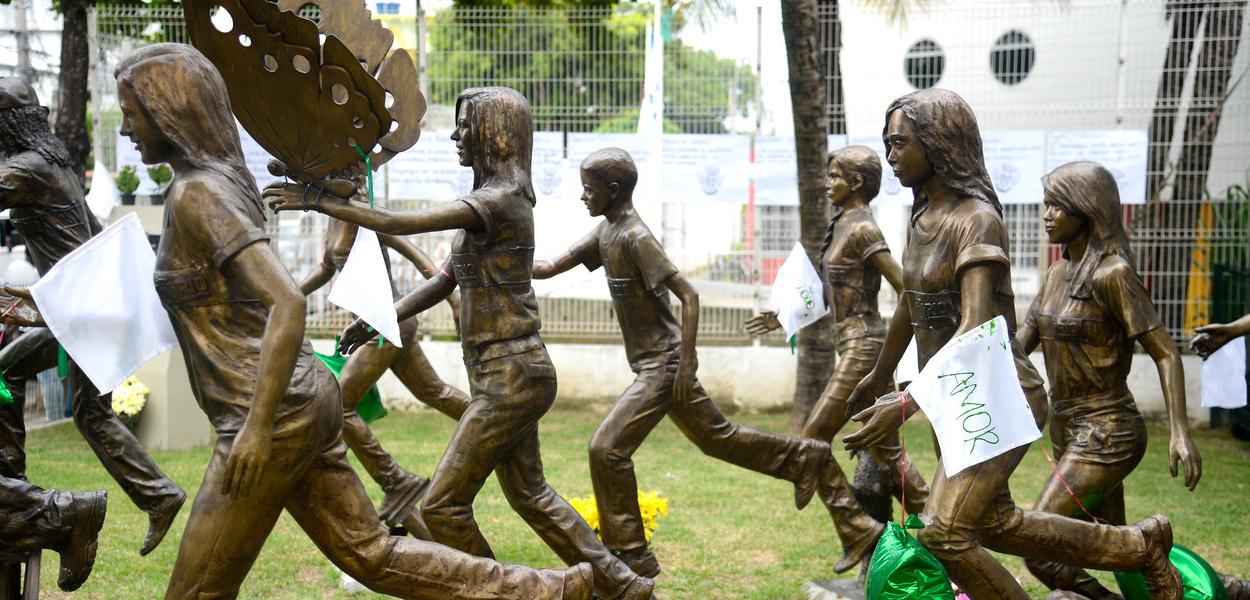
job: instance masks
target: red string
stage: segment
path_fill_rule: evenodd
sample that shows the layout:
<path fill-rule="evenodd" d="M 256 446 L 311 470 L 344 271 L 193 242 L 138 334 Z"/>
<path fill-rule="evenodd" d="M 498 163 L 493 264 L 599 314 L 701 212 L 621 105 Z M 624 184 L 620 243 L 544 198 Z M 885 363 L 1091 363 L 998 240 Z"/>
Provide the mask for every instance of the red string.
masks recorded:
<path fill-rule="evenodd" d="M 1052 468 L 1054 474 L 1063 485 L 1070 497 L 1075 501 L 1078 506 L 1093 522 L 1098 523 L 1109 524 L 1107 521 L 1096 516 L 1089 511 L 1080 500 L 1069 485 L 1058 469 L 1054 460 L 1042 444 L 1040 447 L 1043 454 L 1046 458 Z"/>
<path fill-rule="evenodd" d="M 906 456 L 904 437 L 904 427 L 906 419 L 905 405 L 906 405 L 906 393 L 900 390 L 899 394 L 901 419 L 899 430 L 900 454 L 900 475 L 901 479 L 900 486 L 901 522 L 905 527 L 907 514 L 906 513 L 905 493 L 906 487 L 905 481 L 906 475 L 906 470 L 905 466 Z"/>

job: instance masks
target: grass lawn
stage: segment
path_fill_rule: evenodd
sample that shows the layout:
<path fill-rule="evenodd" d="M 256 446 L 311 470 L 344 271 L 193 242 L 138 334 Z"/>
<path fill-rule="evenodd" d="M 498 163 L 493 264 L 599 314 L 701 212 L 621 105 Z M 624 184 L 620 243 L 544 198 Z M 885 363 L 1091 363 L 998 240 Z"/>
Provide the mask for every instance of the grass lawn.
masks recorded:
<path fill-rule="evenodd" d="M 832 577 L 831 564 L 840 554 L 829 519 L 817 499 L 803 513 L 793 510 L 792 486 L 703 457 L 669 422 L 663 423 L 635 456 L 641 488 L 659 492 L 669 500 L 669 515 L 662 519 L 652 544 L 664 568 L 656 590 L 664 599 L 767 599 L 802 598 L 798 588 L 808 579 Z M 1204 462 L 1204 478 L 1194 494 L 1168 476 L 1166 430 L 1151 424 L 1149 453 L 1127 483 L 1129 521 L 1158 512 L 1171 516 L 1177 540 L 1206 557 L 1217 569 L 1250 578 L 1250 542 L 1245 538 L 1250 519 L 1250 446 L 1221 432 L 1194 431 Z M 146 519 L 107 475 L 72 425 L 63 424 L 29 434 L 29 477 L 43 486 L 72 490 L 108 489 L 110 504 L 93 576 L 73 598 L 157 598 L 163 595 L 190 504 L 185 507 L 163 545 L 144 559 L 137 552 L 146 528 Z M 243 598 L 318 598 L 363 597 L 338 590 L 338 573 L 284 513 L 243 587 Z M 575 407 L 562 400 L 542 422 L 543 460 L 549 480 L 558 491 L 571 497 L 591 494 L 585 447 L 603 413 Z M 559 561 L 509 508 L 493 477 L 476 502 L 477 518 L 500 560 L 542 567 L 558 566 Z M 375 424 L 381 441 L 411 470 L 428 475 L 435 466 L 453 423 L 430 410 L 422 413 L 393 414 Z M 196 490 L 209 456 L 207 449 L 155 453 L 157 463 L 191 494 Z M 1035 444 L 1012 480 L 1014 496 L 1028 506 L 1051 469 Z M 935 464 L 927 423 L 915 420 L 906 427 L 907 446 L 924 474 L 932 474 Z M 785 415 L 737 415 L 741 421 L 772 431 L 785 430 Z M 45 555 L 43 597 L 68 598 L 55 588 L 57 556 Z M 1032 597 L 1046 595 L 1016 558 L 1006 557 L 1006 564 L 1025 582 Z M 380 489 L 370 480 L 365 485 L 376 502 L 381 497 Z M 847 471 L 852 471 L 843 451 L 837 452 Z"/>

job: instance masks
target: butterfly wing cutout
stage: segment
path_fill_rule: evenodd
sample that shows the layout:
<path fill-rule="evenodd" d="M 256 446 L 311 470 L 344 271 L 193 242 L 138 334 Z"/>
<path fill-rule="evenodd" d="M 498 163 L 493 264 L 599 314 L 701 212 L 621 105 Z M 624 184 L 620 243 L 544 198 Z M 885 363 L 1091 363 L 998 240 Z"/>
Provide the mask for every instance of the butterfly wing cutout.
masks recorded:
<path fill-rule="evenodd" d="M 392 118 L 386 107 L 386 90 L 362 65 L 354 54 L 335 36 L 320 37 L 315 24 L 264 0 L 184 1 L 183 7 L 192 43 L 218 68 L 225 82 L 236 118 L 262 147 L 285 165 L 287 173 L 296 180 L 313 185 L 357 171 L 362 160 L 355 147 L 377 152 L 386 150 L 379 142 L 391 129 Z"/>
<path fill-rule="evenodd" d="M 277 0 L 278 9 L 298 12 L 310 4 L 320 9 L 322 18 L 315 24 L 322 35 L 337 37 L 352 51 L 365 70 L 374 76 L 387 92 L 386 106 L 392 119 L 389 131 L 385 133 L 371 153 L 371 162 L 375 169 L 397 154 L 411 147 L 418 141 L 421 131 L 420 123 L 426 112 L 426 100 L 419 88 L 416 67 L 409 52 L 401 48 L 393 49 L 395 35 L 378 20 L 374 19 L 364 3 L 357 0 Z"/>

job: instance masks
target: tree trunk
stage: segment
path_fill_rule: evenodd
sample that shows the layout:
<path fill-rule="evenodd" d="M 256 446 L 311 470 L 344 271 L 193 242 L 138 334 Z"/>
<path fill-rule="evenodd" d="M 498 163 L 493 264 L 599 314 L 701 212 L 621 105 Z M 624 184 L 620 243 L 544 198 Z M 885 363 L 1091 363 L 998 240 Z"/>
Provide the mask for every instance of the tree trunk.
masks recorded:
<path fill-rule="evenodd" d="M 52 128 L 54 132 L 66 146 L 70 157 L 80 176 L 84 173 L 90 148 L 86 124 L 88 89 L 88 39 L 87 0 L 61 0 L 63 26 L 56 107 Z"/>
<path fill-rule="evenodd" d="M 782 25 L 786 45 L 790 92 L 793 111 L 799 194 L 800 239 L 810 258 L 816 263 L 829 217 L 826 190 L 825 160 L 827 153 L 826 124 L 820 55 L 820 38 L 817 0 L 782 0 Z M 834 343 L 832 325 L 826 318 L 800 331 L 798 338 L 798 361 L 794 402 L 791 423 L 792 429 L 800 428 L 828 381 L 834 362 Z"/>
<path fill-rule="evenodd" d="M 1228 92 L 1228 86 L 1239 45 L 1245 3 L 1211 5 L 1207 12 L 1204 28 L 1203 43 L 1198 60 L 1193 86 L 1193 101 L 1188 109 L 1181 153 L 1178 164 L 1174 198 L 1193 202 L 1207 197 L 1206 182 L 1213 152 L 1213 145 Z M 1196 209 L 1187 224 L 1191 226 L 1196 224 Z"/>
<path fill-rule="evenodd" d="M 1172 26 L 1167 50 L 1152 113 L 1148 151 L 1149 200 L 1158 201 L 1168 184 L 1166 180 L 1169 170 L 1167 161 L 1172 142 L 1175 122 L 1180 110 L 1184 81 L 1189 68 L 1189 61 L 1195 36 L 1201 20 L 1202 8 L 1188 3 L 1181 5 L 1171 4 L 1169 9 Z"/>

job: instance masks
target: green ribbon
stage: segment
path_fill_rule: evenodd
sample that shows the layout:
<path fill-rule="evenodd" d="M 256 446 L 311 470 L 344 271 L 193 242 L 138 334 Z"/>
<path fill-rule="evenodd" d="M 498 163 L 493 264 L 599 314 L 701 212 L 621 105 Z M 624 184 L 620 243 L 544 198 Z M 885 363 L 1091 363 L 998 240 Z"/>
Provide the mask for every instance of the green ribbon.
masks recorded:
<path fill-rule="evenodd" d="M 357 152 L 365 162 L 367 174 L 368 194 L 370 209 L 374 209 L 374 185 L 372 164 L 371 159 L 357 143 L 354 147 Z"/>
<path fill-rule="evenodd" d="M 12 394 L 5 383 L 2 377 L 0 377 L 0 407 L 5 407 L 13 405 L 13 398 Z"/>
<path fill-rule="evenodd" d="M 383 348 L 384 344 L 384 338 L 379 331 L 378 335 L 379 341 L 378 345 L 379 349 Z M 373 332 L 374 330 L 372 327 L 367 325 L 367 332 Z"/>
<path fill-rule="evenodd" d="M 63 346 L 58 343 L 57 364 L 57 369 L 58 377 L 62 380 L 68 379 L 69 371 L 69 365 L 68 356 Z"/>
<path fill-rule="evenodd" d="M 387 411 L 382 403 L 378 387 L 373 384 L 360 400 L 354 410 L 368 423 L 375 421 L 387 415 Z M 318 353 L 314 353 L 317 358 L 330 369 L 337 379 L 347 360 L 345 357 L 339 355 L 337 351 L 329 356 Z"/>
<path fill-rule="evenodd" d="M 364 161 L 366 166 L 369 204 L 371 210 L 374 208 L 374 183 L 371 159 L 357 143 L 354 148 Z M 379 332 L 379 340 L 378 345 L 379 349 L 383 348 L 385 341 Z M 368 331 L 373 332 L 372 327 L 369 327 Z"/>
<path fill-rule="evenodd" d="M 789 337 L 789 342 L 792 355 L 794 355 L 796 350 L 797 342 L 797 334 Z"/>

